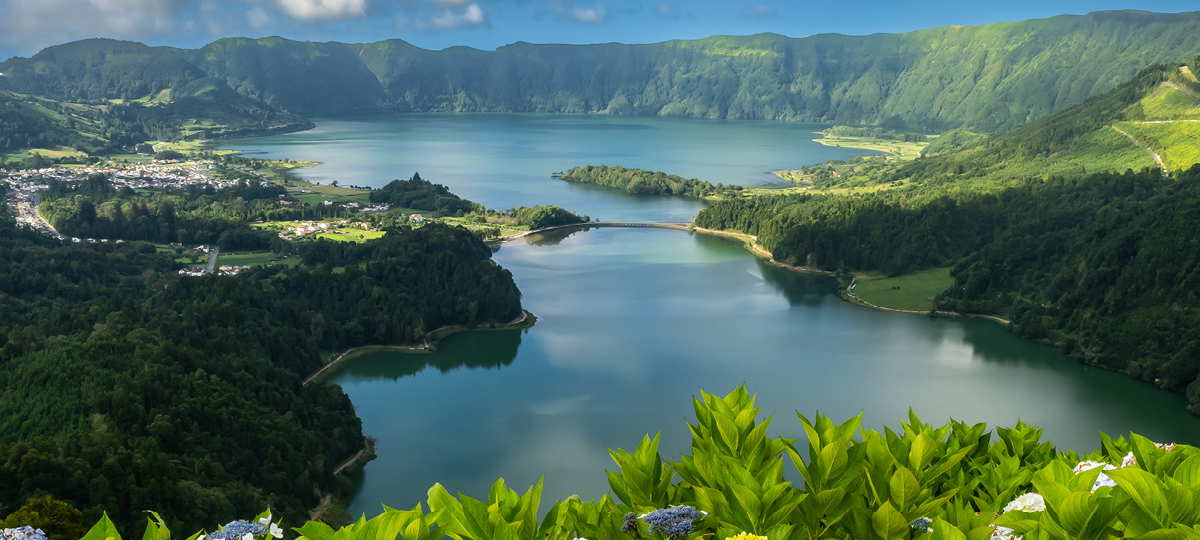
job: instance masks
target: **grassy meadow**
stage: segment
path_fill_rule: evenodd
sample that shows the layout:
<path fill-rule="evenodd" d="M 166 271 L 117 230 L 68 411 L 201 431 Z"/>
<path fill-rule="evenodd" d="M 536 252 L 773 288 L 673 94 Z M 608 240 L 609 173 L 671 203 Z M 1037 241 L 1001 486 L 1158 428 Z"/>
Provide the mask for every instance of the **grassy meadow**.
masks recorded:
<path fill-rule="evenodd" d="M 888 277 L 880 272 L 855 273 L 856 282 L 853 292 L 864 300 L 878 306 L 901 310 L 928 311 L 933 308 L 933 299 L 955 283 L 950 275 L 950 267 L 921 270 L 893 277 Z"/>

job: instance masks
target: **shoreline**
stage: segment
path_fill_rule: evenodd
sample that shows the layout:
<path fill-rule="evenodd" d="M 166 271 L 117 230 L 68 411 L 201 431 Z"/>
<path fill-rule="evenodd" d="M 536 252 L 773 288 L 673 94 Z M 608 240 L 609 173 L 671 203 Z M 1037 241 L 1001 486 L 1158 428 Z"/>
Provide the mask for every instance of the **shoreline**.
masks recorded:
<path fill-rule="evenodd" d="M 507 323 L 496 324 L 490 327 L 484 326 L 469 328 L 464 325 L 449 325 L 440 327 L 427 333 L 421 344 L 413 345 L 366 345 L 349 348 L 334 356 L 318 370 L 303 380 L 302 385 L 306 385 L 318 379 L 329 370 L 343 361 L 356 356 L 360 353 L 369 352 L 375 350 L 384 350 L 415 354 L 429 354 L 437 350 L 437 344 L 446 337 L 464 331 L 518 330 L 531 327 L 536 323 L 537 317 L 527 310 L 522 309 L 521 315 Z"/>
<path fill-rule="evenodd" d="M 1012 321 L 991 315 L 941 311 L 928 311 L 906 310 L 881 306 L 874 304 L 863 299 L 852 291 L 857 279 L 852 276 L 850 282 L 844 289 L 839 287 L 839 298 L 851 304 L 880 311 L 893 313 L 950 317 L 979 318 L 990 320 L 1008 326 Z M 813 267 L 791 265 L 775 260 L 772 254 L 757 244 L 757 237 L 749 234 L 693 227 L 690 229 L 705 234 L 738 238 L 747 244 L 749 249 L 753 254 L 766 257 L 768 264 L 796 272 L 820 274 L 839 277 L 833 272 Z"/>

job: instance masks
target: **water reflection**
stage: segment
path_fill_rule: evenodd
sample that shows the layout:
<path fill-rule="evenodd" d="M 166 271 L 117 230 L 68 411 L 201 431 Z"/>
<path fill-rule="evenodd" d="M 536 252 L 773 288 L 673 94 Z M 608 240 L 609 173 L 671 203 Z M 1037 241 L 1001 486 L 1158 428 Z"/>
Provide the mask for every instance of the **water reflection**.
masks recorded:
<path fill-rule="evenodd" d="M 408 353 L 385 349 L 374 350 L 349 360 L 338 370 L 337 377 L 340 383 L 368 380 L 389 380 L 394 381 L 420 373 L 431 367 L 444 374 L 463 368 L 472 369 L 497 369 L 511 364 L 516 357 L 523 331 L 511 330 L 481 331 L 472 335 L 477 339 L 447 339 L 443 341 L 438 351 L 432 354 Z"/>
<path fill-rule="evenodd" d="M 765 281 L 773 286 L 776 291 L 784 296 L 792 306 L 817 306 L 824 302 L 827 296 L 836 292 L 838 288 L 838 283 L 835 277 L 820 274 L 795 272 L 772 264 L 764 260 L 759 260 L 758 264 L 761 274 Z"/>

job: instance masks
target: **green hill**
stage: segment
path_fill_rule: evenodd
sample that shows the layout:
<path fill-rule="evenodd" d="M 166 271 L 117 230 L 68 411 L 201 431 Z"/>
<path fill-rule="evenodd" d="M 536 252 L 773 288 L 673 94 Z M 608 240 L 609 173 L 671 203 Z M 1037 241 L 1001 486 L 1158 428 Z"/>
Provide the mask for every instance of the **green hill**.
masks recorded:
<path fill-rule="evenodd" d="M 649 44 L 545 45 L 517 43 L 486 52 L 460 46 L 432 52 L 398 40 L 361 44 L 295 42 L 278 37 L 222 39 L 195 51 L 104 40 L 89 40 L 49 48 L 28 59 L 16 58 L 0 64 L 11 90 L 61 99 L 139 99 L 209 76 L 219 77 L 240 94 L 301 115 L 320 116 L 387 111 L 500 111 L 660 115 L 710 118 L 800 120 L 941 131 L 958 127 L 992 134 L 1063 109 L 1116 87 L 1148 64 L 1188 58 L 1200 52 L 1200 13 L 1162 14 L 1134 11 L 1114 11 L 969 27 L 943 27 L 901 34 L 850 36 L 827 34 L 795 39 L 769 33 L 742 37 L 723 36 Z"/>

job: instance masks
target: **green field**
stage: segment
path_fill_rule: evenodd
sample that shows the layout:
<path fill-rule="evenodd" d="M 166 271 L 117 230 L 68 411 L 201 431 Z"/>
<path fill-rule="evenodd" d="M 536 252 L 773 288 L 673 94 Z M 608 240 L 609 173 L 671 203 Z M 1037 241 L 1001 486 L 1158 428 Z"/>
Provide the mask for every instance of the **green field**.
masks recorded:
<path fill-rule="evenodd" d="M 365 191 L 331 186 L 313 185 L 304 185 L 303 189 L 310 191 L 312 193 L 303 193 L 298 190 L 291 190 L 291 194 L 300 200 L 313 205 L 318 205 L 327 200 L 340 203 L 354 202 L 363 203 L 369 203 L 369 192 Z"/>
<path fill-rule="evenodd" d="M 295 266 L 301 263 L 299 258 L 286 258 L 282 255 L 267 251 L 251 251 L 247 252 L 219 252 L 217 262 L 218 266 L 223 265 L 245 266 L 264 265 L 270 265 L 270 258 L 277 258 L 276 265 L 280 265 Z"/>
<path fill-rule="evenodd" d="M 881 272 L 855 273 L 856 282 L 853 292 L 864 300 L 877 306 L 895 309 L 921 311 L 930 311 L 933 307 L 932 299 L 953 285 L 954 280 L 950 276 L 950 267 L 922 270 L 890 278 Z"/>
<path fill-rule="evenodd" d="M 919 156 L 921 151 L 931 143 L 927 142 L 908 142 L 897 140 L 883 139 L 864 137 L 825 136 L 812 140 L 826 146 L 854 148 L 881 152 L 885 154 L 891 159 L 897 159 L 901 161 L 910 161 Z"/>
<path fill-rule="evenodd" d="M 1173 171 L 1189 169 L 1193 164 L 1200 163 L 1200 122 L 1176 121 L 1178 122 L 1150 124 L 1152 123 L 1119 122 L 1114 125 L 1135 138 L 1159 155 L 1166 170 Z"/>

